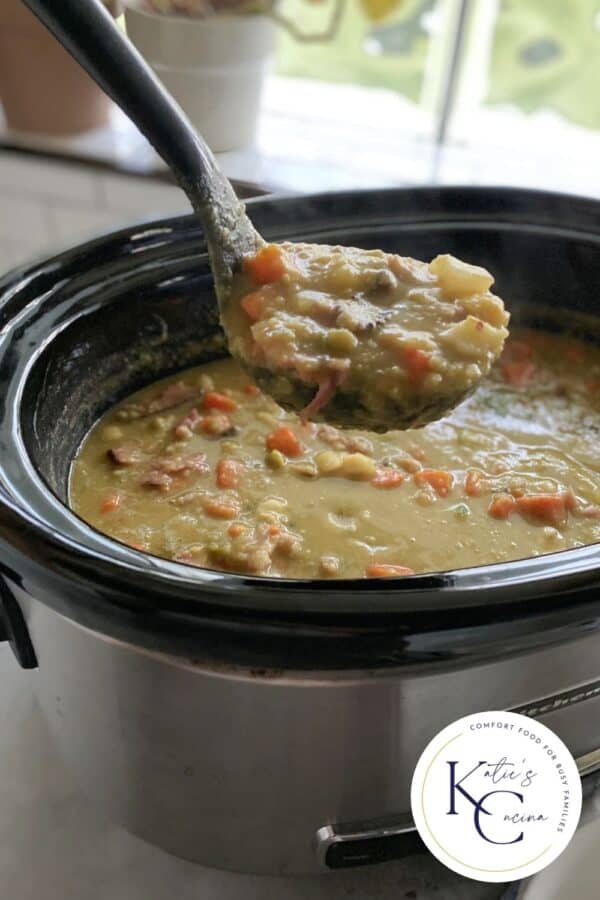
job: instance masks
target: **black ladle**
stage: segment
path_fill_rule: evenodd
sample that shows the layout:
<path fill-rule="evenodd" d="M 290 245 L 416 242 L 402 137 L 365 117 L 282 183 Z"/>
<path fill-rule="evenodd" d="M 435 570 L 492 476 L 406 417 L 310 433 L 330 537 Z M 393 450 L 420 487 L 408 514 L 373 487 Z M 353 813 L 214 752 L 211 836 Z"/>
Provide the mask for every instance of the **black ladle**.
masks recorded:
<path fill-rule="evenodd" d="M 215 291 L 222 316 L 232 298 L 232 282 L 244 258 L 253 254 L 264 241 L 252 225 L 228 180 L 220 169 L 211 151 L 195 130 L 184 113 L 157 78 L 143 58 L 122 33 L 99 0 L 22 0 L 100 86 L 134 122 L 167 164 L 186 194 L 202 223 L 214 279 Z M 265 369 L 257 369 L 245 359 L 239 360 L 265 391 L 287 407 L 299 411 L 307 404 L 315 389 L 299 382 L 291 371 L 284 377 Z"/>
<path fill-rule="evenodd" d="M 286 408 L 297 411 L 317 409 L 316 386 L 300 379 L 297 372 L 283 364 L 280 370 L 256 366 L 237 346 L 234 331 L 226 326 L 239 295 L 235 279 L 243 268 L 242 262 L 265 243 L 253 226 L 227 179 L 219 168 L 210 150 L 138 52 L 120 31 L 99 0 L 22 0 L 139 128 L 171 169 L 201 220 L 207 244 L 221 316 L 232 350 L 264 390 Z M 474 386 L 460 385 L 456 388 L 448 388 L 432 398 L 415 391 L 408 399 L 381 399 L 375 407 L 370 396 L 364 401 L 365 390 L 339 389 L 328 399 L 324 415 L 327 421 L 341 426 L 366 428 L 378 431 L 424 424 L 452 409 Z"/>

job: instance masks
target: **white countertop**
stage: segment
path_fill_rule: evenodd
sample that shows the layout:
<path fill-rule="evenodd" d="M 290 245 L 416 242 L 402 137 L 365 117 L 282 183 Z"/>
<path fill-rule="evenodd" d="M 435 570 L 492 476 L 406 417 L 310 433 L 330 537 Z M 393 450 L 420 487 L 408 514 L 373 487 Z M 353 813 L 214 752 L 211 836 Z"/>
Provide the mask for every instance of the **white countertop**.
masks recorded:
<path fill-rule="evenodd" d="M 600 171 L 596 163 L 600 149 L 600 133 L 564 122 L 558 115 L 544 109 L 528 116 L 511 106 L 481 107 L 464 114 L 457 124 L 452 139 L 439 149 L 432 139 L 433 119 L 427 109 L 390 90 L 274 76 L 267 79 L 254 144 L 217 156 L 229 178 L 264 185 L 274 191 L 311 192 L 410 185 L 451 184 L 506 185 L 552 190 L 600 197 Z M 131 122 L 115 107 L 110 126 L 78 136 L 54 137 L 8 132 L 0 117 L 0 144 L 111 165 L 124 172 L 149 175 L 165 172 L 164 164 Z"/>
<path fill-rule="evenodd" d="M 458 877 L 426 856 L 378 867 L 324 876 L 286 879 L 239 875 L 211 870 L 177 859 L 139 840 L 118 827 L 101 821 L 86 799 L 79 793 L 57 756 L 31 693 L 29 678 L 42 677 L 38 672 L 26 673 L 19 669 L 8 646 L 0 644 L 0 871 L 1 896 L 7 900 L 199 900 L 403 900 L 496 900 L 501 892 L 499 886 L 477 884 Z"/>

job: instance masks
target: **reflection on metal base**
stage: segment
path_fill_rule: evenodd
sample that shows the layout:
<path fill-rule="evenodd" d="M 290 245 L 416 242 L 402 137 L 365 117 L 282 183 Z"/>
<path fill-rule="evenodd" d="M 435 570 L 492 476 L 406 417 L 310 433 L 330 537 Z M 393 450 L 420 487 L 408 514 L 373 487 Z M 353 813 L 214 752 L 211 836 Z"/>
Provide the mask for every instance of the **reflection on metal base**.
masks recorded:
<path fill-rule="evenodd" d="M 319 864 L 323 867 L 330 869 L 351 868 L 393 860 L 427 851 L 416 830 L 412 817 L 408 814 L 402 814 L 397 817 L 358 823 L 339 824 L 323 826 L 316 832 L 316 851 Z M 584 798 L 590 797 L 596 790 L 600 782 L 600 748 L 576 759 L 577 764 L 582 780 Z M 600 816 L 600 808 L 596 814 Z"/>

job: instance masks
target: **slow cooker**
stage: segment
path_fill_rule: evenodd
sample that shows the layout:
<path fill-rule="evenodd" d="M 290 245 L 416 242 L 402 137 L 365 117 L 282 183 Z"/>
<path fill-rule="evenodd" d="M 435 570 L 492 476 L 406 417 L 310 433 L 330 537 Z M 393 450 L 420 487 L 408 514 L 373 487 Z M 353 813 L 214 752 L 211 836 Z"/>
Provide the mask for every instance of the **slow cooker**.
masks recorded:
<path fill-rule="evenodd" d="M 268 579 L 191 568 L 142 554 L 95 532 L 66 506 L 69 465 L 86 432 L 109 405 L 157 377 L 225 354 L 202 232 L 192 216 L 128 228 L 9 275 L 0 284 L 0 546 L 2 631 L 29 675 L 56 745 L 85 790 L 113 820 L 172 853 L 216 867 L 255 873 L 305 873 L 381 861 L 413 852 L 420 846 L 410 818 L 409 789 L 415 762 L 428 740 L 447 723 L 476 710 L 513 709 L 538 718 L 560 734 L 590 782 L 600 765 L 600 546 L 595 545 L 516 562 L 382 581 Z M 594 200 L 513 189 L 447 187 L 261 199 L 249 204 L 250 215 L 266 238 L 375 246 L 426 260 L 447 251 L 491 269 L 516 321 L 541 322 L 549 308 L 561 309 L 596 341 L 600 332 L 600 204 Z"/>

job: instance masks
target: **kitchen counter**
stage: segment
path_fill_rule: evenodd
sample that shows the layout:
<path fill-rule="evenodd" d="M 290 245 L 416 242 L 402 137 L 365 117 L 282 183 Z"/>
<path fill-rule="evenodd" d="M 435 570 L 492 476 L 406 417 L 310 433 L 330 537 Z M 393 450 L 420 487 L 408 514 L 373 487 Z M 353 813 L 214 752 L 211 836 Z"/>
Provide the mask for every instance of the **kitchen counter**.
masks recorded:
<path fill-rule="evenodd" d="M 440 148 L 431 139 L 431 123 L 427 113 L 394 92 L 275 76 L 268 80 L 256 140 L 252 146 L 218 155 L 220 164 L 244 197 L 261 191 L 310 192 L 409 185 L 482 184 L 526 186 L 600 197 L 600 176 L 596 161 L 600 147 L 600 135 L 580 129 L 579 156 L 573 150 L 571 131 L 563 135 L 558 118 L 544 113 L 527 118 L 509 109 L 487 110 L 473 142 L 455 140 Z M 76 137 L 51 137 L 13 133 L 0 121 L 0 274 L 34 257 L 46 256 L 103 232 L 155 218 L 189 212 L 189 202 L 173 182 L 160 159 L 129 120 L 116 108 L 110 126 Z M 513 134 L 520 135 L 519 153 L 514 150 Z"/>
<path fill-rule="evenodd" d="M 238 875 L 205 868 L 177 859 L 138 839 L 114 825 L 103 822 L 75 786 L 55 752 L 43 720 L 31 694 L 30 679 L 42 676 L 39 672 L 26 673 L 19 669 L 8 646 L 0 644 L 0 817 L 0 879 L 3 897 L 19 900 L 205 900 L 393 900 L 500 900 L 502 887 L 469 882 L 451 873 L 430 857 L 415 857 L 400 863 L 330 875 L 289 879 Z"/>

